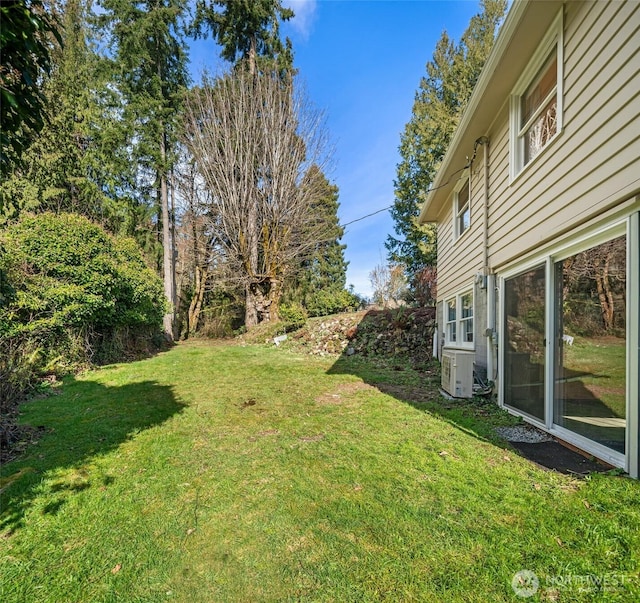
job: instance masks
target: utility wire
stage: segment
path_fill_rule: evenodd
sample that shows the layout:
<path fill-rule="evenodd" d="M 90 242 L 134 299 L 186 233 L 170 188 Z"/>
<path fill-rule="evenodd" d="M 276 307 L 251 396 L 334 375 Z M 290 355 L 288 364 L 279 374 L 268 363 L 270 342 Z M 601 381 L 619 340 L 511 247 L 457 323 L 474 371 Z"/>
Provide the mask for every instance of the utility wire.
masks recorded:
<path fill-rule="evenodd" d="M 450 184 L 454 177 L 456 175 L 469 168 L 475 159 L 477 152 L 477 147 L 484 142 L 480 139 L 477 139 L 474 144 L 472 157 L 467 162 L 465 166 L 453 172 L 447 181 L 436 187 L 430 188 L 426 191 L 426 195 L 434 191 L 444 187 Z M 394 204 L 380 209 L 340 225 L 341 229 L 345 227 L 373 216 L 393 208 Z"/>
<path fill-rule="evenodd" d="M 343 224 L 340 225 L 341 229 L 354 223 L 365 219 L 375 215 L 382 212 L 386 211 L 392 208 L 394 206 L 392 205 L 389 206 L 376 211 L 360 217 Z"/>

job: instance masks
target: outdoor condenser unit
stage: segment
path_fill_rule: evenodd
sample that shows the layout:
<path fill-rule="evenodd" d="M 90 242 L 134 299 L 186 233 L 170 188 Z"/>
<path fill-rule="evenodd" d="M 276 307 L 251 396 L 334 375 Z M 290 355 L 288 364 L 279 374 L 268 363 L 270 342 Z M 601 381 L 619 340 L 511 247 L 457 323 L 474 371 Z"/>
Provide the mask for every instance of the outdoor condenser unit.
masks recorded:
<path fill-rule="evenodd" d="M 453 397 L 462 398 L 471 398 L 473 394 L 473 371 L 474 353 L 470 352 L 455 350 L 448 350 L 444 349 L 442 353 L 441 380 L 441 385 L 442 389 Z"/>

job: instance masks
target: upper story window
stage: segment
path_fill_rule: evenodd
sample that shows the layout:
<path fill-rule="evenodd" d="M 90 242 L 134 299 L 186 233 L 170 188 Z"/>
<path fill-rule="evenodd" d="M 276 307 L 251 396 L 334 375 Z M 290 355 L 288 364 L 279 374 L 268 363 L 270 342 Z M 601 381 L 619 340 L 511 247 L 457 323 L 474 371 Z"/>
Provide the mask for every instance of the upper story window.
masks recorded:
<path fill-rule="evenodd" d="M 474 329 L 473 316 L 474 312 L 473 293 L 471 290 L 460 294 L 446 301 L 445 308 L 445 338 L 446 344 L 462 347 L 472 347 L 474 340 Z"/>
<path fill-rule="evenodd" d="M 523 160 L 525 165 L 535 157 L 546 145 L 557 132 L 557 58 L 555 50 L 549 58 L 538 77 L 520 99 L 521 105 L 520 115 L 521 127 L 518 136 L 523 138 L 524 146 Z"/>
<path fill-rule="evenodd" d="M 453 210 L 454 216 L 454 239 L 456 239 L 469 229 L 471 217 L 470 208 L 470 180 L 467 174 L 464 174 L 459 185 L 454 190 L 454 206 Z"/>
<path fill-rule="evenodd" d="M 512 93 L 510 139 L 511 137 L 511 178 L 515 178 L 521 170 L 537 157 L 562 129 L 562 67 L 563 63 L 562 20 L 561 10 L 542 43 L 537 50 Z"/>

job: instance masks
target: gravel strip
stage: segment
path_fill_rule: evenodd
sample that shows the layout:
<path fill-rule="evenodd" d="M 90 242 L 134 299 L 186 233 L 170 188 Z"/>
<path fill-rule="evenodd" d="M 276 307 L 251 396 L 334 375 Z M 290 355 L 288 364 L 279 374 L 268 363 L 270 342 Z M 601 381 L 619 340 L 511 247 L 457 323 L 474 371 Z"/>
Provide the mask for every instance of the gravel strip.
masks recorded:
<path fill-rule="evenodd" d="M 497 427 L 495 430 L 499 435 L 508 441 L 512 442 L 535 443 L 554 441 L 554 438 L 548 434 L 532 426 L 514 426 L 512 427 Z"/>

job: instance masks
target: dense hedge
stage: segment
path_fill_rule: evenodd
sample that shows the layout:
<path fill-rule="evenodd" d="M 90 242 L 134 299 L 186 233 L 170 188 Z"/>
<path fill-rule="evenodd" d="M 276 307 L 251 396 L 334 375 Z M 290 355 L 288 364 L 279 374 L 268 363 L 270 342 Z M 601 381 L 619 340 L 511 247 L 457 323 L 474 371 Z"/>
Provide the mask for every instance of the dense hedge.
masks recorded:
<path fill-rule="evenodd" d="M 307 296 L 304 303 L 309 316 L 314 317 L 325 316 L 358 309 L 362 303 L 362 299 L 349 291 L 343 289 L 341 290 L 321 289 Z"/>
<path fill-rule="evenodd" d="M 28 386 L 29 378 L 45 372 L 61 372 L 91 362 L 117 359 L 136 339 L 153 337 L 160 330 L 165 307 L 162 283 L 155 273 L 146 266 L 140 249 L 133 240 L 111 236 L 99 226 L 76 214 L 46 214 L 26 216 L 0 233 L 0 375 L 4 377 L 0 392 L 0 403 L 18 395 Z"/>

